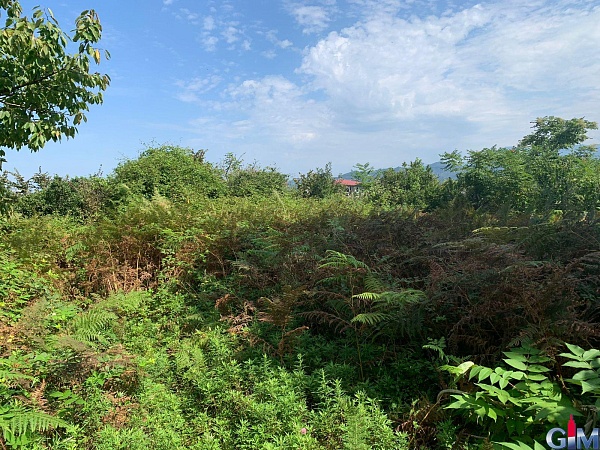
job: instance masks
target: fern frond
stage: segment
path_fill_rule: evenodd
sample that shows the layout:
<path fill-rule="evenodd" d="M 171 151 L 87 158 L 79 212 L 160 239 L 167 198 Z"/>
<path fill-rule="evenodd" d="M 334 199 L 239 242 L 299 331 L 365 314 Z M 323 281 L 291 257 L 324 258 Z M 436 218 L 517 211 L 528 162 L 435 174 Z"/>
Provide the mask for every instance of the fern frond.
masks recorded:
<path fill-rule="evenodd" d="M 323 260 L 324 262 L 318 268 L 327 268 L 350 269 L 360 269 L 369 270 L 369 267 L 363 262 L 358 260 L 351 255 L 344 254 L 333 250 L 326 250 L 326 256 Z"/>
<path fill-rule="evenodd" d="M 103 332 L 110 328 L 111 324 L 118 318 L 114 313 L 103 311 L 96 311 L 92 310 L 80 314 L 74 318 L 71 324 L 71 329 L 75 337 L 90 342 L 103 340 Z"/>
<path fill-rule="evenodd" d="M 387 321 L 391 316 L 389 313 L 373 312 L 368 313 L 362 313 L 355 316 L 351 321 L 353 323 L 360 323 L 365 325 L 372 326 L 381 322 Z"/>
<path fill-rule="evenodd" d="M 376 300 L 380 300 L 384 294 L 371 292 L 365 292 L 363 293 L 354 295 L 353 298 L 355 298 L 363 300 L 369 300 L 373 301 Z"/>
<path fill-rule="evenodd" d="M 18 435 L 24 434 L 28 432 L 34 433 L 47 431 L 48 429 L 61 427 L 66 428 L 70 426 L 67 422 L 43 412 L 37 411 L 21 411 L 9 420 L 9 428 L 13 434 Z"/>
<path fill-rule="evenodd" d="M 380 300 L 388 305 L 413 303 L 417 303 L 422 301 L 427 298 L 426 294 L 421 290 L 409 288 L 400 291 L 386 292 L 382 293 Z"/>
<path fill-rule="evenodd" d="M 20 406 L 10 405 L 0 405 L 0 429 L 5 440 L 10 446 L 20 446 L 28 442 L 33 434 L 47 431 L 53 428 L 69 428 L 72 426 L 65 421 L 40 411 L 27 410 Z"/>
<path fill-rule="evenodd" d="M 364 282 L 364 287 L 367 292 L 381 292 L 386 290 L 386 287 L 382 281 L 373 272 L 369 272 L 365 277 Z"/>

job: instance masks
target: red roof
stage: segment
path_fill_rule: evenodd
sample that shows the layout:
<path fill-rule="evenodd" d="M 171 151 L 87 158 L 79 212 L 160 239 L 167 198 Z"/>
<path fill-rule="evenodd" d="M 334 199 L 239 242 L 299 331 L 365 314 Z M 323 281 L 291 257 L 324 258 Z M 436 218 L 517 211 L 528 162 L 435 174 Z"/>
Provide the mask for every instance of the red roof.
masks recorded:
<path fill-rule="evenodd" d="M 359 182 L 354 180 L 342 179 L 336 179 L 335 182 L 336 184 L 340 184 L 344 186 L 357 186 L 361 183 Z"/>

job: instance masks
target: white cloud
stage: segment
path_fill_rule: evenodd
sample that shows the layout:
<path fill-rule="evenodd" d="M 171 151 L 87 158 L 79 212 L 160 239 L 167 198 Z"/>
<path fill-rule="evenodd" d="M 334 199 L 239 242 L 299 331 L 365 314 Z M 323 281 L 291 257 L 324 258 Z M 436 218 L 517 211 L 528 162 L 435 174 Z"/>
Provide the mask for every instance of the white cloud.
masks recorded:
<path fill-rule="evenodd" d="M 214 89 L 222 82 L 222 77 L 215 75 L 204 78 L 197 77 L 187 81 L 179 80 L 174 84 L 182 90 L 175 96 L 180 100 L 186 102 L 196 102 L 201 101 L 201 95 Z"/>
<path fill-rule="evenodd" d="M 300 2 L 286 2 L 286 7 L 295 20 L 302 28 L 303 33 L 308 34 L 321 32 L 327 28 L 331 20 L 331 15 L 335 9 L 335 0 L 317 0 L 317 4 L 307 4 Z"/>
<path fill-rule="evenodd" d="M 282 49 L 286 49 L 292 47 L 293 47 L 293 44 L 290 40 L 286 39 L 280 40 L 277 36 L 278 33 L 277 30 L 270 30 L 264 34 L 267 40 L 278 47 Z"/>
<path fill-rule="evenodd" d="M 329 20 L 326 10 L 322 7 L 318 6 L 299 6 L 294 9 L 293 12 L 297 22 L 303 27 L 303 33 L 312 33 L 321 31 L 327 27 Z"/>
<path fill-rule="evenodd" d="M 436 161 L 440 152 L 455 149 L 476 149 L 495 144 L 510 145 L 529 132 L 529 121 L 539 116 L 556 115 L 568 118 L 584 116 L 591 120 L 600 120 L 600 88 L 597 82 L 600 64 L 600 6 L 585 0 L 532 1 L 525 4 L 515 0 L 477 5 L 468 8 L 422 17 L 410 15 L 403 18 L 402 8 L 408 3 L 391 0 L 352 0 L 355 6 L 379 5 L 378 10 L 366 13 L 352 26 L 330 34 L 306 49 L 297 74 L 304 84 L 279 76 L 265 76 L 240 82 L 222 92 L 223 99 L 212 104 L 213 111 L 235 113 L 237 120 L 220 122 L 224 129 L 234 123 L 229 133 L 243 149 L 287 148 L 280 156 L 288 161 L 283 168 L 292 172 L 318 166 L 332 160 L 345 171 L 354 163 L 367 161 L 385 168 L 419 156 L 427 162 Z M 329 23 L 313 10 L 312 24 Z M 264 35 L 273 43 L 281 42 L 273 31 Z M 274 52 L 265 51 L 264 57 L 274 57 Z"/>
<path fill-rule="evenodd" d="M 227 94 L 231 101 L 226 107 L 231 110 L 243 112 L 247 115 L 246 129 L 258 135 L 266 136 L 281 143 L 295 143 L 311 141 L 319 137 L 323 130 L 328 129 L 329 115 L 327 108 L 306 97 L 301 88 L 282 76 L 268 76 L 261 79 L 246 80 L 240 84 L 229 88 Z"/>
<path fill-rule="evenodd" d="M 261 52 L 261 55 L 268 59 L 274 59 L 277 55 L 277 54 L 274 50 L 270 49 L 271 50 L 268 50 Z"/>
<path fill-rule="evenodd" d="M 204 18 L 203 22 L 203 26 L 204 30 L 209 31 L 211 31 L 215 29 L 215 27 L 216 27 L 214 18 L 212 16 L 208 16 Z"/>
<path fill-rule="evenodd" d="M 196 22 L 199 17 L 198 13 L 193 12 L 186 8 L 181 8 L 180 11 L 183 15 L 184 18 L 191 22 L 197 23 Z"/>
<path fill-rule="evenodd" d="M 225 40 L 228 44 L 231 44 L 239 40 L 239 38 L 240 30 L 233 25 L 229 25 L 221 33 Z"/>
<path fill-rule="evenodd" d="M 172 4 L 174 0 L 163 0 L 163 4 L 166 6 L 170 5 Z"/>
<path fill-rule="evenodd" d="M 203 46 L 206 51 L 212 52 L 216 51 L 216 46 L 219 40 L 216 36 L 206 35 L 202 37 L 201 42 Z"/>
<path fill-rule="evenodd" d="M 596 74 L 600 72 L 600 8 L 565 9 L 559 4 L 543 7 L 499 3 L 473 7 L 447 16 L 405 20 L 392 15 L 380 16 L 329 35 L 307 51 L 299 72 L 313 77 L 313 86 L 326 94 L 339 122 L 355 126 L 357 122 L 368 124 L 387 120 L 391 122 L 419 117 L 453 116 L 472 121 L 491 121 L 494 116 L 519 115 L 525 112 L 522 97 L 529 96 L 533 103 L 526 106 L 543 109 L 545 102 L 568 101 L 563 94 L 571 86 L 591 90 L 586 93 L 598 96 Z"/>

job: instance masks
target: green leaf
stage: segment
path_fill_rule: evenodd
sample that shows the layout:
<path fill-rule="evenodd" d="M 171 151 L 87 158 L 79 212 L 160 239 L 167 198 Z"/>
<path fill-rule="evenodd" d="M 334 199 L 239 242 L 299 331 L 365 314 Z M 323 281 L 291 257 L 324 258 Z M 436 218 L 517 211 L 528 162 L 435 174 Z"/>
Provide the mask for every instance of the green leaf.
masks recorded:
<path fill-rule="evenodd" d="M 497 383 L 500 379 L 502 379 L 501 375 L 498 374 L 494 372 L 494 373 L 491 374 L 489 378 L 490 378 L 490 382 L 493 384 Z"/>
<path fill-rule="evenodd" d="M 487 378 L 492 374 L 494 373 L 492 368 L 482 367 L 481 370 L 478 375 L 478 381 L 481 381 Z"/>
<path fill-rule="evenodd" d="M 597 394 L 600 394 L 600 379 L 593 379 L 595 380 L 585 381 L 581 381 L 582 393 L 584 394 L 588 392 L 593 392 Z"/>
<path fill-rule="evenodd" d="M 568 367 L 581 368 L 585 369 L 589 369 L 591 368 L 589 363 L 585 362 L 577 361 L 569 361 L 565 363 L 564 362 L 563 366 Z"/>
<path fill-rule="evenodd" d="M 583 380 L 598 379 L 599 375 L 596 371 L 592 370 L 582 370 L 584 371 L 580 371 L 573 376 L 573 380 Z"/>
<path fill-rule="evenodd" d="M 522 442 L 519 441 L 515 443 L 511 442 L 498 442 L 497 444 L 501 445 L 508 448 L 512 450 L 533 450 L 531 447 L 526 444 Z"/>
<path fill-rule="evenodd" d="M 565 344 L 573 354 L 579 357 L 583 357 L 584 353 L 585 355 L 585 350 L 578 346 L 573 344 L 565 343 Z M 561 356 L 564 356 L 569 357 L 568 354 L 561 354 Z"/>
<path fill-rule="evenodd" d="M 527 371 L 528 367 L 528 365 L 521 361 L 512 359 L 504 359 L 505 362 L 509 365 L 519 370 L 526 371 Z"/>
<path fill-rule="evenodd" d="M 508 351 L 510 352 L 504 352 L 504 355 L 508 357 L 508 358 L 516 361 L 527 362 L 528 360 L 526 356 L 521 353 L 513 351 Z"/>
<path fill-rule="evenodd" d="M 600 357 L 600 350 L 596 349 L 591 349 L 586 351 L 585 351 L 583 355 L 582 356 L 583 359 L 587 361 Z"/>
<path fill-rule="evenodd" d="M 530 372 L 542 373 L 551 371 L 551 369 L 547 367 L 541 365 L 535 364 L 531 364 L 533 365 L 529 365 L 528 370 Z"/>
<path fill-rule="evenodd" d="M 528 374 L 527 377 L 528 380 L 533 381 L 542 381 L 547 379 L 548 378 L 544 375 L 540 374 Z"/>
<path fill-rule="evenodd" d="M 474 363 L 471 361 L 468 361 L 461 363 L 457 368 L 459 372 L 459 373 L 463 374 L 467 372 L 470 368 L 474 366 Z"/>

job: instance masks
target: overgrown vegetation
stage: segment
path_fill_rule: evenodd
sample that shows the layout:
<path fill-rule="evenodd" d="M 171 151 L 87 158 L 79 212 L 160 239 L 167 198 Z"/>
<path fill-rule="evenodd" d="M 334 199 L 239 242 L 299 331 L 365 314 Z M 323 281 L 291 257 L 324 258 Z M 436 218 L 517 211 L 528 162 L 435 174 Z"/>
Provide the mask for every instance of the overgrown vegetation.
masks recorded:
<path fill-rule="evenodd" d="M 570 415 L 594 427 L 598 412 L 600 349 L 600 163 L 590 148 L 578 147 L 594 122 L 543 118 L 516 148 L 444 155 L 448 165 L 458 172 L 456 180 L 439 181 L 419 160 L 405 165 L 401 171 L 376 173 L 362 163 L 360 195 L 348 197 L 335 185 L 330 166 L 301 175 L 292 188 L 283 174 L 229 154 L 219 166 L 204 161 L 204 153 L 170 146 L 148 148 L 136 159 L 122 162 L 112 174 L 73 178 L 37 174 L 27 181 L 17 173 L 2 175 L 3 214 L 0 224 L 0 448 L 106 449 L 359 449 L 532 447 L 543 442 L 550 427 L 565 427 Z"/>

